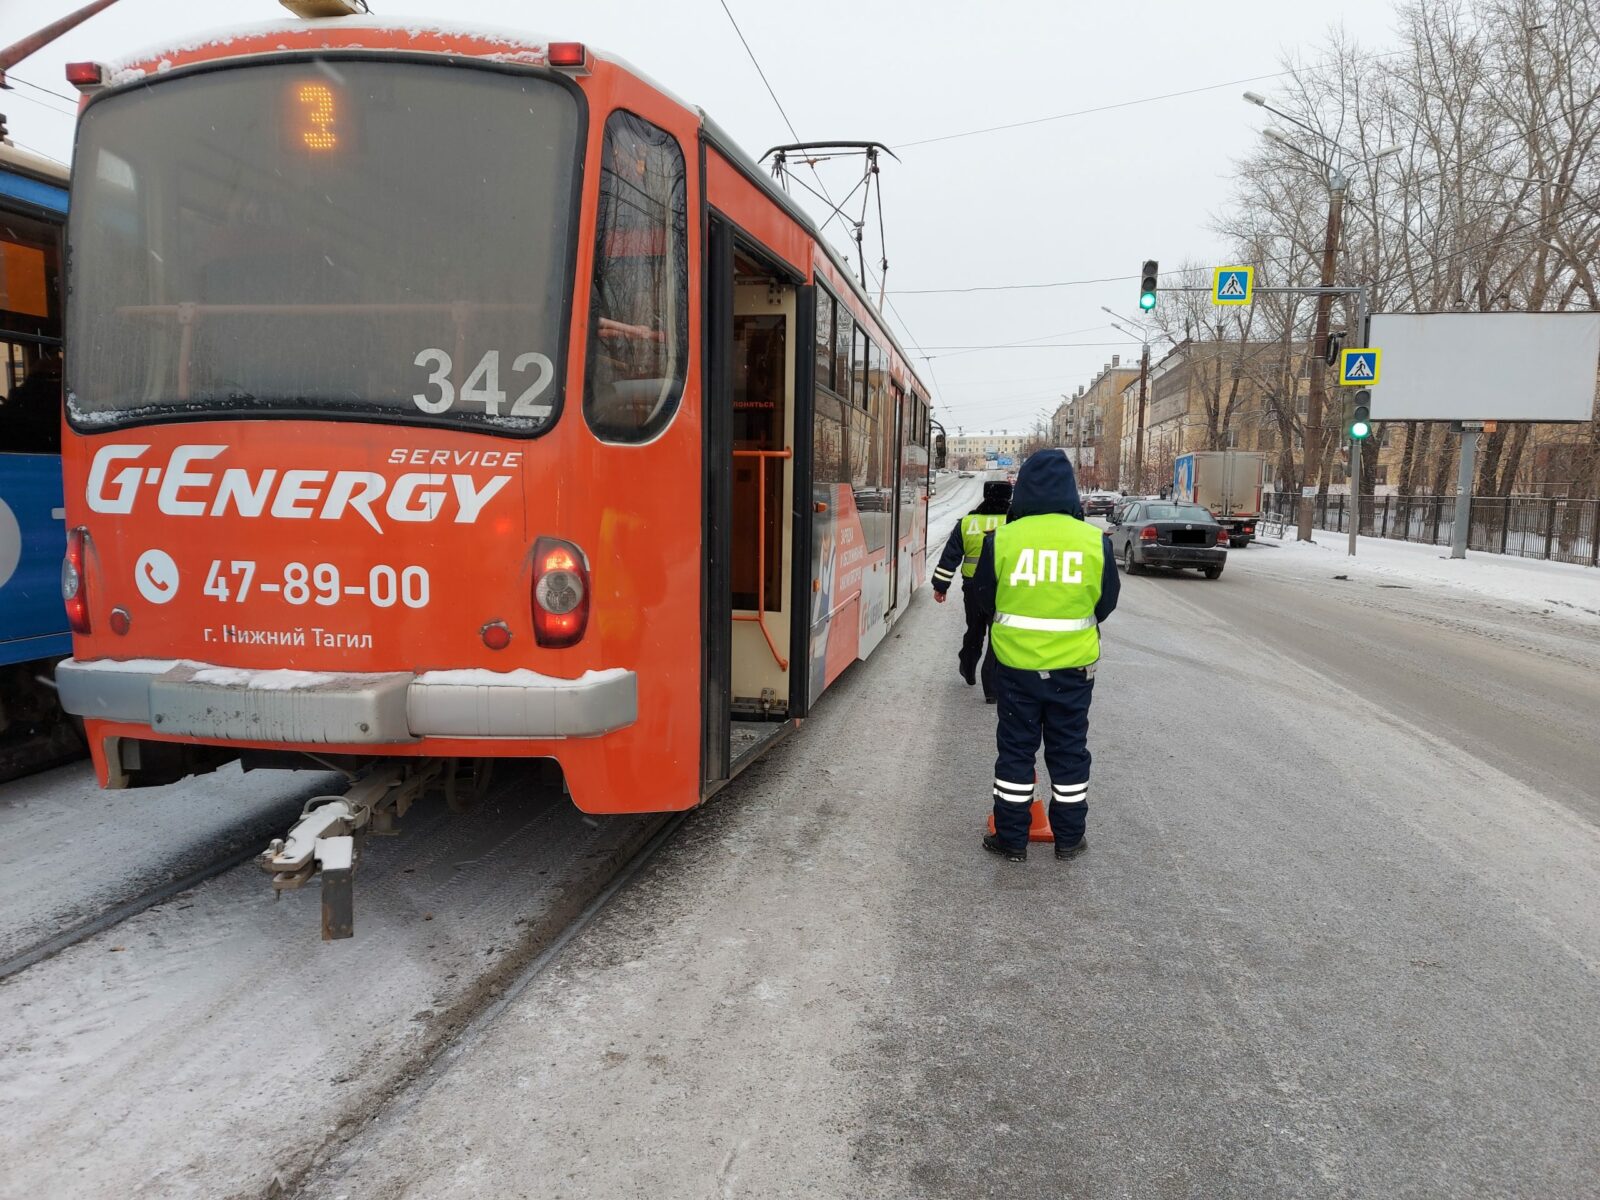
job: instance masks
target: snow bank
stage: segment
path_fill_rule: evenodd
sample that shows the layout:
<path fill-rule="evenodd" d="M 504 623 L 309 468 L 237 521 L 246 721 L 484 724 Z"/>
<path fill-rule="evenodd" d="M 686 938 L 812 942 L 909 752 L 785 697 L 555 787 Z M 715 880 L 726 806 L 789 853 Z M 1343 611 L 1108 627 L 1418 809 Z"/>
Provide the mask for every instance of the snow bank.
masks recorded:
<path fill-rule="evenodd" d="M 1448 547 L 1360 536 L 1355 558 L 1347 556 L 1347 534 L 1317 529 L 1314 543 L 1296 542 L 1291 535 L 1280 542 L 1271 542 L 1275 564 L 1361 578 L 1379 578 L 1459 589 L 1502 600 L 1554 606 L 1565 614 L 1600 623 L 1600 570 L 1580 565 L 1469 551 L 1466 559 L 1450 559 Z"/>

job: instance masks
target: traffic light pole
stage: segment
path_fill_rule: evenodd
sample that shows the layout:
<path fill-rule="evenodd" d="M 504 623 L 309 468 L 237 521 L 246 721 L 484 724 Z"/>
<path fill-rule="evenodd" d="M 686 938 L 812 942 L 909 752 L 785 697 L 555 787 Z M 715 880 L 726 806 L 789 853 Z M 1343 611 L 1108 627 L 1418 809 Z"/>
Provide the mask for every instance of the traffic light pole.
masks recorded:
<path fill-rule="evenodd" d="M 1357 542 L 1361 513 L 1361 478 L 1364 454 L 1364 438 L 1360 439 L 1351 436 L 1351 428 L 1347 425 L 1346 436 L 1350 457 L 1350 485 L 1353 513 L 1349 522 L 1347 556 L 1354 557 L 1357 553 Z M 1363 347 L 1367 346 L 1367 301 L 1365 288 L 1359 288 L 1355 294 L 1354 305 L 1353 336 L 1357 345 Z"/>
<path fill-rule="evenodd" d="M 1147 338 L 1142 349 L 1141 359 L 1137 418 L 1135 440 L 1135 480 L 1134 489 L 1137 494 L 1145 494 L 1145 427 L 1148 381 L 1150 362 L 1150 346 Z"/>

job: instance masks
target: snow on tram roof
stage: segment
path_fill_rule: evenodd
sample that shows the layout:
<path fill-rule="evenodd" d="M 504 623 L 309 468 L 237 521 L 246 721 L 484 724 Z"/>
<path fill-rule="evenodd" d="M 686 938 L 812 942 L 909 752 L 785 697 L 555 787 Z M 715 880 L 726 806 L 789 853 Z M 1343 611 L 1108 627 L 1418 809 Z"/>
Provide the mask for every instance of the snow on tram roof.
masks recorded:
<path fill-rule="evenodd" d="M 504 45 L 505 52 L 485 54 L 475 50 L 462 53 L 489 61 L 546 65 L 546 48 L 552 39 L 522 29 L 465 21 L 433 21 L 415 18 L 385 18 L 371 13 L 338 18 L 274 20 L 207 30 L 182 41 L 165 41 L 105 61 L 109 83 L 130 83 L 146 74 L 145 64 L 155 63 L 157 73 L 172 69 L 172 56 L 186 55 L 244 40 L 257 40 L 277 34 L 301 35 L 297 41 L 322 30 L 369 30 L 416 40 L 460 38 Z M 624 69 L 684 108 L 694 107 L 629 62 L 584 43 L 594 57 Z M 394 45 L 364 46 L 341 39 L 324 43 L 322 47 L 331 50 L 363 49 L 392 51 Z M 284 51 L 314 49 L 318 47 L 284 44 L 276 48 Z"/>

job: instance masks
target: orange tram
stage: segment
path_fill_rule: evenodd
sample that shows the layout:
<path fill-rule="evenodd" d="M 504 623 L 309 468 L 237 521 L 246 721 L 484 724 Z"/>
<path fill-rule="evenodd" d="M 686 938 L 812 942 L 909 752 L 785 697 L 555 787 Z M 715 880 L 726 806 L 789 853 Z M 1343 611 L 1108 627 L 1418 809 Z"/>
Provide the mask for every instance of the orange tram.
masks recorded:
<path fill-rule="evenodd" d="M 805 714 L 846 668 L 879 645 L 925 575 L 930 427 L 927 393 L 871 303 L 814 224 L 702 112 L 587 45 L 356 15 L 239 30 L 113 64 L 73 63 L 67 77 L 84 92 L 71 186 L 63 449 L 69 541 L 62 575 L 74 652 L 56 673 L 64 706 L 83 718 L 103 786 L 159 785 L 239 758 L 247 768 L 330 764 L 379 781 L 353 809 L 313 824 L 311 836 L 346 833 L 417 781 L 479 779 L 491 759 L 551 760 L 576 805 L 592 814 L 684 810 L 709 797 Z M 286 877 L 317 865 L 304 837 L 276 850 Z"/>

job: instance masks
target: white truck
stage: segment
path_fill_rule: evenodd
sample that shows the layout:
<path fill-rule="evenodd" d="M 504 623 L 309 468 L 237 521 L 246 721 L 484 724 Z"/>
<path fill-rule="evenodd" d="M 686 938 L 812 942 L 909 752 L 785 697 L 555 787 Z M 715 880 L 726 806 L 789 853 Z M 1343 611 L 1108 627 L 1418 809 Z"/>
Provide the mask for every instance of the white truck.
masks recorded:
<path fill-rule="evenodd" d="M 1260 453 L 1228 450 L 1190 453 L 1179 456 L 1175 461 L 1171 495 L 1175 499 L 1205 507 L 1230 533 L 1229 542 L 1234 549 L 1243 547 L 1253 540 L 1261 511 L 1267 457 Z"/>

